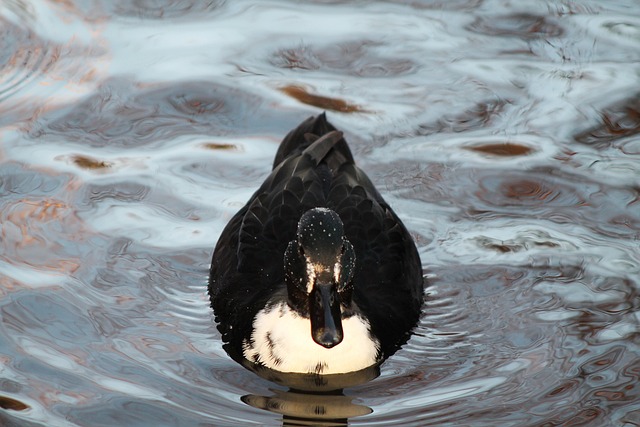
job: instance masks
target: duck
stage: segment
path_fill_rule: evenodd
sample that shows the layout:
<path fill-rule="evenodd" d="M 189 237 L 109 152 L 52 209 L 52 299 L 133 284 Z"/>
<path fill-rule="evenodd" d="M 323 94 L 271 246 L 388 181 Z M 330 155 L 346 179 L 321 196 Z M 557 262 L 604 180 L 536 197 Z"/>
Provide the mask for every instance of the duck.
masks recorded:
<path fill-rule="evenodd" d="M 255 365 L 281 373 L 327 375 L 351 373 L 379 365 L 406 343 L 420 316 L 425 286 L 420 258 L 413 238 L 401 220 L 383 198 L 367 175 L 358 167 L 342 132 L 337 130 L 323 114 L 308 118 L 284 137 L 277 150 L 271 173 L 243 207 L 233 216 L 223 230 L 213 251 L 208 284 L 210 301 L 226 352 L 239 363 Z"/>

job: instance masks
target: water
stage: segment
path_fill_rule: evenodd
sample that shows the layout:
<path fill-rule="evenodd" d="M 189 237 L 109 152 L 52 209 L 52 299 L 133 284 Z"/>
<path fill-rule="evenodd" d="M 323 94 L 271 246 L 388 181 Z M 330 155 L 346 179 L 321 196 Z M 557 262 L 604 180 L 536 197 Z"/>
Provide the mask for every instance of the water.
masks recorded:
<path fill-rule="evenodd" d="M 3 1 L 0 10 L 0 424 L 12 426 L 234 426 L 308 423 L 427 426 L 640 426 L 640 6 L 635 0 L 514 2 L 487 0 L 366 2 L 292 1 Z M 320 395 L 290 390 L 238 366 L 224 353 L 208 304 L 205 285 L 211 252 L 223 227 L 267 175 L 280 138 L 301 120 L 323 110 L 347 134 L 356 158 L 415 236 L 429 283 L 423 315 L 411 341 L 381 367 L 379 376 L 338 393 Z"/>

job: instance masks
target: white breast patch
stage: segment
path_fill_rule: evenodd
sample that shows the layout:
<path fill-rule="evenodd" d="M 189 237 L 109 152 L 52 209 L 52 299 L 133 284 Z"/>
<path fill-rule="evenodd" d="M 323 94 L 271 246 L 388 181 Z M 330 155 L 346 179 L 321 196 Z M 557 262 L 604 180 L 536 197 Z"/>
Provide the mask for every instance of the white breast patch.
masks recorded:
<path fill-rule="evenodd" d="M 245 358 L 280 372 L 333 374 L 357 371 L 374 365 L 378 360 L 379 343 L 371 336 L 369 323 L 358 314 L 342 320 L 343 338 L 341 343 L 331 348 L 325 348 L 312 340 L 310 320 L 299 315 L 289 307 L 286 301 L 262 310 L 256 316 L 253 323 L 254 329 L 250 339 L 243 342 L 243 354 Z"/>

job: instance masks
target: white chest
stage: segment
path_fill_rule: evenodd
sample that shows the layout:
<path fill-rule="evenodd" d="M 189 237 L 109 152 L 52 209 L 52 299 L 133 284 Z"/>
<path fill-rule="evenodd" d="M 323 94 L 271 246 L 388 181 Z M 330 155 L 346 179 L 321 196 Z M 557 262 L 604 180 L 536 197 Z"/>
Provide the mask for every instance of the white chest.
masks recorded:
<path fill-rule="evenodd" d="M 256 316 L 253 324 L 254 330 L 250 339 L 243 342 L 243 354 L 246 359 L 260 363 L 267 367 L 281 372 L 333 374 L 357 371 L 374 365 L 377 361 L 379 343 L 371 336 L 369 324 L 364 318 L 356 315 L 342 321 L 343 333 L 344 338 L 341 343 L 329 349 L 317 344 L 312 340 L 310 321 L 289 308 L 285 302 L 262 310 Z"/>

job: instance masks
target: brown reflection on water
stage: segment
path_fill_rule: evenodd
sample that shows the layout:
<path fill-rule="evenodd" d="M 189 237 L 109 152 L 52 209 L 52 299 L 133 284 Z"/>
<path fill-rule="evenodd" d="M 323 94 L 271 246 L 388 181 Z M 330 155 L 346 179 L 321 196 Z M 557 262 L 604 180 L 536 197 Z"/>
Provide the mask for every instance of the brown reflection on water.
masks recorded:
<path fill-rule="evenodd" d="M 484 154 L 502 157 L 523 156 L 531 154 L 534 150 L 530 147 L 515 143 L 486 143 L 488 144 L 477 145 L 465 147 L 466 149 Z"/>
<path fill-rule="evenodd" d="M 367 112 L 357 105 L 348 102 L 344 100 L 310 93 L 307 89 L 301 86 L 294 85 L 291 85 L 280 88 L 282 92 L 299 101 L 305 104 L 314 106 L 326 110 L 336 111 L 346 113 Z"/>
<path fill-rule="evenodd" d="M 204 148 L 211 150 L 237 150 L 238 148 L 236 145 L 228 143 L 214 143 L 213 142 L 209 143 L 203 144 Z"/>
<path fill-rule="evenodd" d="M 15 399 L 5 396 L 0 396 L 0 408 L 9 410 L 22 411 L 31 408 L 26 404 Z"/>
<path fill-rule="evenodd" d="M 76 155 L 72 157 L 72 162 L 79 167 L 84 169 L 95 170 L 107 169 L 113 166 L 113 164 L 107 161 L 101 160 L 96 159 L 88 156 L 82 155 Z"/>

